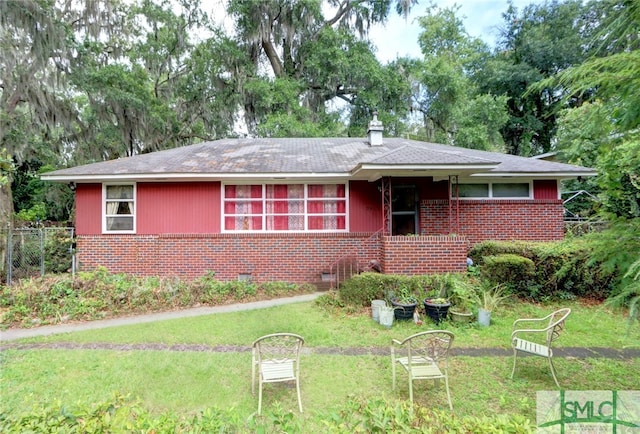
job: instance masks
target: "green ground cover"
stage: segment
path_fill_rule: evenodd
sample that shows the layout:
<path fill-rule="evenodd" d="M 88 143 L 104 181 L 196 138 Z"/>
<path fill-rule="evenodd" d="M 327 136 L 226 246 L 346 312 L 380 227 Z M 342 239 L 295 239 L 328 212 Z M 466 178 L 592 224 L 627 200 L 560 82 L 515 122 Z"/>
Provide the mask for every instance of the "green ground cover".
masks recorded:
<path fill-rule="evenodd" d="M 387 348 L 391 339 L 436 327 L 427 320 L 421 327 L 409 322 L 396 322 L 391 329 L 385 329 L 372 320 L 368 311 L 328 311 L 311 302 L 250 311 L 227 313 L 27 339 L 28 343 L 63 343 L 166 344 L 221 345 L 237 346 L 238 351 L 223 352 L 87 349 L 6 349 L 1 353 L 2 375 L 1 412 L 11 415 L 38 404 L 60 400 L 65 403 L 110 401 L 116 393 L 139 399 L 151 413 L 160 414 L 166 411 L 189 415 L 211 408 L 234 409 L 243 419 L 251 416 L 257 408 L 257 398 L 250 393 L 250 344 L 258 336 L 279 331 L 289 331 L 305 336 L 307 348 L 334 347 Z M 363 399 L 387 399 L 393 402 L 408 398 L 408 385 L 402 376 L 397 391 L 391 391 L 391 369 L 389 355 L 335 355 L 311 351 L 302 356 L 302 392 L 305 411 L 295 419 L 310 429 L 322 430 L 323 420 L 330 418 L 353 396 Z M 535 391 L 555 389 L 545 360 L 529 358 L 519 365 L 515 381 L 509 378 L 512 360 L 508 357 L 457 357 L 451 360 L 451 389 L 456 415 L 480 417 L 489 414 L 521 415 L 535 422 Z M 627 335 L 624 315 L 598 305 L 566 302 L 573 310 L 558 346 L 640 348 L 640 331 L 636 327 Z M 556 366 L 560 383 L 567 389 L 639 389 L 640 359 L 627 360 L 558 358 Z M 515 318 L 542 315 L 556 308 L 558 304 L 542 305 L 515 302 L 494 313 L 491 327 L 441 325 L 457 334 L 454 347 L 491 347 L 508 348 L 511 325 Z M 297 414 L 294 390 L 280 385 L 269 385 L 265 393 L 265 411 L 283 410 Z M 443 388 L 428 382 L 418 382 L 416 389 L 416 403 L 425 407 L 445 410 L 447 406 Z"/>

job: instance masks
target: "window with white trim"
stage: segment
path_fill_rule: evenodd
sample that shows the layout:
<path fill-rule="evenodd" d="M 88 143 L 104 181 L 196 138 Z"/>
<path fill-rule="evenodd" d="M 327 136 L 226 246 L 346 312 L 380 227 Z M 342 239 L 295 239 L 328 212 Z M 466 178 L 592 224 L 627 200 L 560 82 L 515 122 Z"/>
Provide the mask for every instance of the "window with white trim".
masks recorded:
<path fill-rule="evenodd" d="M 461 183 L 452 185 L 452 197 L 456 198 L 456 187 L 457 189 L 457 197 L 464 199 L 485 199 L 489 198 L 500 199 L 530 199 L 532 190 L 530 182 L 517 182 L 501 183 L 495 182 L 493 183 Z"/>
<path fill-rule="evenodd" d="M 223 188 L 223 231 L 272 232 L 285 231 L 292 232 L 313 231 L 338 232 L 347 230 L 347 197 L 345 184 L 271 184 L 237 185 L 226 184 Z"/>
<path fill-rule="evenodd" d="M 135 231 L 135 201 L 136 191 L 135 184 L 103 184 L 103 232 L 114 233 L 131 233 Z"/>

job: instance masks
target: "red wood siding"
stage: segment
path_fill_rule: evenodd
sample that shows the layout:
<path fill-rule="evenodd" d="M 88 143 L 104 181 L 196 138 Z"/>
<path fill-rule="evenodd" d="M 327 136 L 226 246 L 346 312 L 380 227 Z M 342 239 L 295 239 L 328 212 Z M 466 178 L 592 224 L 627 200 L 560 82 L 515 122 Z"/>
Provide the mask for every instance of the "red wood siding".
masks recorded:
<path fill-rule="evenodd" d="M 349 183 L 349 206 L 350 232 L 376 232 L 382 228 L 382 198 L 377 183 L 371 183 L 364 181 L 354 181 Z"/>
<path fill-rule="evenodd" d="M 220 233 L 220 182 L 203 182 L 201 183 L 137 183 L 137 233 L 142 235 L 147 234 L 180 234 Z"/>
<path fill-rule="evenodd" d="M 79 184 L 76 185 L 75 200 L 75 223 L 76 233 L 79 235 L 100 234 L 102 230 L 102 184 Z"/>
<path fill-rule="evenodd" d="M 533 185 L 534 195 L 534 199 L 539 200 L 555 200 L 559 199 L 558 188 L 558 182 L 555 180 L 534 180 Z"/>

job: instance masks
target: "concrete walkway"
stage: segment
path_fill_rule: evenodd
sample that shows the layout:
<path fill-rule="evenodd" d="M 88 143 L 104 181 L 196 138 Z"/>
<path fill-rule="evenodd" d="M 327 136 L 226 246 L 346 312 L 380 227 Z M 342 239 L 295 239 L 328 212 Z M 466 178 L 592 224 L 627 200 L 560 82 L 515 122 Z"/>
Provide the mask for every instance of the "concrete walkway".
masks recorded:
<path fill-rule="evenodd" d="M 265 308 L 293 303 L 312 301 L 320 296 L 323 292 L 316 293 L 245 303 L 195 308 L 117 318 L 101 320 L 45 326 L 23 329 L 16 328 L 0 331 L 0 342 L 35 337 L 112 327 L 182 318 L 193 317 L 218 313 L 234 312 Z"/>
<path fill-rule="evenodd" d="M 147 343 L 143 344 L 77 343 L 32 343 L 8 342 L 27 338 L 136 324 L 213 314 L 265 308 L 294 303 L 311 301 L 320 296 L 322 291 L 311 294 L 245 303 L 188 309 L 103 320 L 37 327 L 30 329 L 10 329 L 0 332 L 0 350 L 13 349 L 25 350 L 32 349 L 83 349 L 133 351 L 185 351 L 208 352 L 249 352 L 251 348 L 246 346 L 183 344 L 169 344 Z M 601 347 L 559 347 L 553 351 L 555 357 L 629 359 L 640 358 L 640 348 L 619 350 Z M 308 354 L 365 355 L 388 355 L 389 349 L 385 347 L 306 347 L 304 351 Z M 453 355 L 473 357 L 489 356 L 508 357 L 513 355 L 511 348 L 464 348 L 452 347 Z"/>

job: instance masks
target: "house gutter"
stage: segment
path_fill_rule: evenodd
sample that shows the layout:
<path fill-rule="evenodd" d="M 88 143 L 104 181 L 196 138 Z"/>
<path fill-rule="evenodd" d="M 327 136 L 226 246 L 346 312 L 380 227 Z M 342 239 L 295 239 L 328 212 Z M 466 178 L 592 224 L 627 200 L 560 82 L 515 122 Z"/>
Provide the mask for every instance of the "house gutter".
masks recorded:
<path fill-rule="evenodd" d="M 124 174 L 107 174 L 103 175 L 99 174 L 81 175 L 50 175 L 44 174 L 39 177 L 42 181 L 65 182 L 79 182 L 88 183 L 93 182 L 124 181 L 140 180 L 161 182 L 168 181 L 232 181 L 252 179 L 253 180 L 262 180 L 266 179 L 273 180 L 311 180 L 332 178 L 336 180 L 343 180 L 351 178 L 350 174 L 346 173 L 221 173 L 212 174 L 210 173 L 169 173 L 165 174 L 147 173 L 143 174 L 137 173 L 128 173 Z"/>

